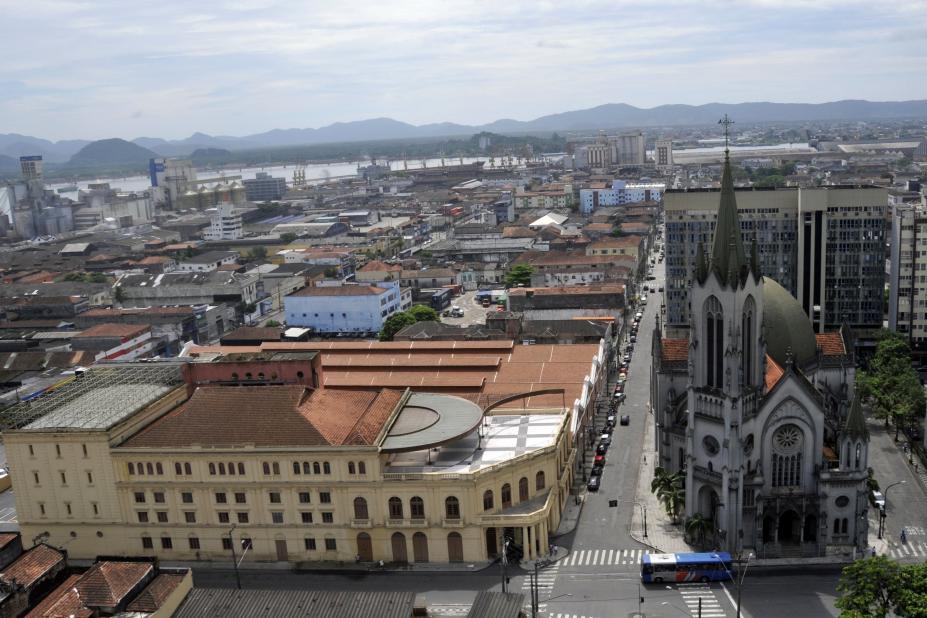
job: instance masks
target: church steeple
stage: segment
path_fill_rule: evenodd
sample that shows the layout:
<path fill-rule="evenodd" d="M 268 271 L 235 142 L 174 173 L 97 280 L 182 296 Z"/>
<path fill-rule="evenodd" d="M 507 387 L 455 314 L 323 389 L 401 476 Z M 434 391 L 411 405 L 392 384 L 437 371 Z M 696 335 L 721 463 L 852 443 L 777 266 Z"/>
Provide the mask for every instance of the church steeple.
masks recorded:
<path fill-rule="evenodd" d="M 721 186 L 720 201 L 711 254 L 711 269 L 723 285 L 729 284 L 735 288 L 739 283 L 737 279 L 743 276 L 749 267 L 742 241 L 729 156 L 729 149 L 727 148 L 728 128 L 731 122 L 726 115 L 719 123 L 725 125 L 725 155 Z"/>
<path fill-rule="evenodd" d="M 859 438 L 868 439 L 869 433 L 861 406 L 859 394 L 856 393 L 847 416 L 844 428 L 845 436 L 855 439 Z"/>

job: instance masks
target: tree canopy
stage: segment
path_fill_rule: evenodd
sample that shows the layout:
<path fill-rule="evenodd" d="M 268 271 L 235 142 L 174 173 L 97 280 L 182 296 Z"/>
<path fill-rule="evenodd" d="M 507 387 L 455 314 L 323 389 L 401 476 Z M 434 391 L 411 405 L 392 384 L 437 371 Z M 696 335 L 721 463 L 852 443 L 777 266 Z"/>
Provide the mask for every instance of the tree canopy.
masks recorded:
<path fill-rule="evenodd" d="M 912 364 L 910 347 L 906 339 L 897 333 L 883 329 L 875 352 L 870 362 L 868 370 L 859 372 L 857 381 L 861 396 L 869 400 L 876 417 L 884 421 L 887 428 L 890 420 L 896 424 L 896 433 L 901 427 L 924 414 L 925 398 L 919 377 Z"/>
<path fill-rule="evenodd" d="M 415 322 L 430 321 L 439 321 L 439 315 L 433 308 L 423 305 L 415 305 L 408 310 L 408 313 L 412 315 L 415 319 Z"/>
<path fill-rule="evenodd" d="M 841 595 L 836 602 L 837 608 L 841 610 L 840 618 L 884 618 L 892 613 L 900 617 L 911 618 L 927 618 L 927 564 L 913 564 L 903 566 L 885 556 L 876 556 L 856 561 L 844 568 L 836 590 Z"/>
<path fill-rule="evenodd" d="M 521 285 L 526 286 L 530 285 L 531 277 L 534 271 L 534 267 L 528 264 L 515 264 L 509 269 L 504 278 L 505 283 L 510 287 L 513 287 Z"/>

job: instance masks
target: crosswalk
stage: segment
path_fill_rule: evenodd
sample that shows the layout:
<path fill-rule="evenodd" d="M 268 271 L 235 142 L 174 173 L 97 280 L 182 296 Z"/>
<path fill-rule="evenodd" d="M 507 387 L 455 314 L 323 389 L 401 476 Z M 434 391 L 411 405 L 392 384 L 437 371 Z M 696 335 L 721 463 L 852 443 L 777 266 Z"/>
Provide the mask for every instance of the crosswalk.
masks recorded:
<path fill-rule="evenodd" d="M 625 565 L 638 564 L 641 562 L 643 555 L 648 554 L 650 550 L 634 549 L 603 549 L 599 550 L 573 550 L 570 555 L 558 562 L 564 566 L 588 566 L 611 565 Z"/>
<path fill-rule="evenodd" d="M 726 614 L 715 594 L 708 584 L 687 584 L 684 583 L 676 585 L 682 596 L 691 616 L 696 617 L 700 616 L 703 618 L 725 618 Z"/>
<path fill-rule="evenodd" d="M 548 618 L 594 618 L 592 615 L 586 614 L 562 613 L 553 613 L 548 615 Z"/>
<path fill-rule="evenodd" d="M 892 546 L 887 552 L 889 556 L 894 559 L 923 559 L 927 558 L 927 543 L 923 542 L 912 542 L 910 541 L 906 543 Z"/>
<path fill-rule="evenodd" d="M 17 523 L 16 508 L 2 508 L 0 511 L 0 523 Z"/>
<path fill-rule="evenodd" d="M 537 584 L 538 588 L 539 610 L 542 613 L 546 611 L 547 604 L 544 602 L 550 595 L 555 585 L 560 566 L 559 562 L 547 567 L 539 570 Z M 525 606 L 530 612 L 531 584 L 531 577 L 527 575 L 523 578 L 522 591 L 526 597 L 526 602 Z"/>

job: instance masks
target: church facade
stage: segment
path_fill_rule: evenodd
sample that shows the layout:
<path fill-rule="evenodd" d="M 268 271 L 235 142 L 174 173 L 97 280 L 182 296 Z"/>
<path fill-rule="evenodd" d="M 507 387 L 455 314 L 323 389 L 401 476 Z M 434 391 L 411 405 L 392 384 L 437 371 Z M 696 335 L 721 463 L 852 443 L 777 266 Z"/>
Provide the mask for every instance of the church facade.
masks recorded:
<path fill-rule="evenodd" d="M 659 321 L 652 338 L 651 406 L 660 467 L 685 474 L 685 517 L 700 515 L 711 522 L 711 531 L 700 542 L 707 548 L 740 553 L 754 552 L 758 557 L 804 557 L 846 553 L 866 547 L 868 527 L 867 455 L 869 438 L 862 410 L 854 392 L 855 365 L 851 330 L 816 334 L 798 301 L 774 280 L 760 275 L 755 241 L 748 257 L 738 217 L 729 158 L 725 157 L 717 222 L 710 251 L 699 250 L 689 289 L 691 319 L 687 338 L 665 338 Z"/>

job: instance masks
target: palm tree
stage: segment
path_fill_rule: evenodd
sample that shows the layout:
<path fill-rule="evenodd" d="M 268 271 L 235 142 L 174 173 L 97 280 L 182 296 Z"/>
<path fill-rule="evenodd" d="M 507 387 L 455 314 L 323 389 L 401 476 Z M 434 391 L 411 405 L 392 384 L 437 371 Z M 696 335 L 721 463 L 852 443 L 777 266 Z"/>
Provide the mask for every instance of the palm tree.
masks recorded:
<path fill-rule="evenodd" d="M 662 467 L 657 467 L 651 485 L 651 490 L 663 504 L 667 514 L 672 520 L 673 524 L 677 523 L 678 515 L 685 503 L 684 475 L 681 472 L 671 473 Z"/>
<path fill-rule="evenodd" d="M 687 535 L 691 538 L 696 540 L 696 544 L 700 547 L 704 545 L 705 536 L 713 527 L 713 522 L 705 517 L 701 513 L 697 513 L 687 519 L 685 523 L 685 530 Z"/>

